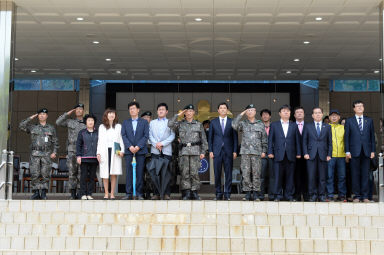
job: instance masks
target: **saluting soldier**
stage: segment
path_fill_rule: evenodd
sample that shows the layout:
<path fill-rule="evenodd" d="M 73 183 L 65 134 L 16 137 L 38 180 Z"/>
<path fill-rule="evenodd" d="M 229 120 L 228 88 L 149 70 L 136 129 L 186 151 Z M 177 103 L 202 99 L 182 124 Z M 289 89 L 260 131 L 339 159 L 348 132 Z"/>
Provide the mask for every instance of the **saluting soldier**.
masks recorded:
<path fill-rule="evenodd" d="M 250 200 L 260 201 L 261 181 L 261 158 L 265 158 L 268 147 L 268 139 L 264 124 L 260 120 L 256 120 L 256 109 L 254 105 L 250 103 L 241 114 L 236 117 L 232 123 L 232 128 L 242 133 L 242 139 L 240 152 L 241 158 L 242 183 L 243 189 L 246 194 L 244 200 Z M 246 113 L 247 119 L 240 121 L 244 114 Z"/>
<path fill-rule="evenodd" d="M 79 131 L 85 129 L 86 126 L 83 120 L 84 114 L 84 104 L 80 103 L 71 110 L 58 117 L 55 123 L 59 126 L 66 127 L 68 128 L 67 149 L 67 160 L 66 162 L 69 173 L 69 187 L 71 194 L 71 199 L 76 199 L 80 197 L 77 193 L 77 189 L 79 185 L 80 181 L 80 167 L 77 163 L 76 150 L 76 144 L 78 136 Z M 74 111 L 75 113 L 76 119 L 69 118 Z"/>
<path fill-rule="evenodd" d="M 47 123 L 48 111 L 46 108 L 42 108 L 35 114 L 24 120 L 19 124 L 19 128 L 23 131 L 31 135 L 31 147 L 30 162 L 31 182 L 33 194 L 30 199 L 47 199 L 46 195 L 50 178 L 50 174 L 52 167 L 52 159 L 56 159 L 57 151 L 59 146 L 55 128 L 54 126 Z M 31 124 L 30 122 L 37 117 L 38 117 L 39 124 Z"/>
<path fill-rule="evenodd" d="M 181 180 L 180 184 L 182 193 L 182 199 L 185 200 L 191 199 L 192 200 L 200 200 L 198 193 L 200 186 L 200 181 L 198 173 L 201 166 L 201 161 L 205 156 L 208 146 L 205 131 L 201 123 L 194 119 L 195 112 L 194 107 L 192 104 L 185 106 L 183 111 L 173 117 L 168 123 L 168 127 L 174 130 L 174 132 L 179 134 L 180 143 L 179 144 L 179 165 L 181 176 Z M 177 117 L 185 115 L 185 119 L 181 121 L 177 121 Z"/>

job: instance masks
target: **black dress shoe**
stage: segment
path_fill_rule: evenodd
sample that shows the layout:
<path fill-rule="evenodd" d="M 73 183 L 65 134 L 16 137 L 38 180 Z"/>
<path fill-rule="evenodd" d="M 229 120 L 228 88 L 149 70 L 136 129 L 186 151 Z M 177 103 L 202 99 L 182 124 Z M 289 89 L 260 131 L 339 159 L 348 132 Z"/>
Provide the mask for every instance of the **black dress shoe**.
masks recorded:
<path fill-rule="evenodd" d="M 143 196 L 139 196 L 138 195 L 137 200 L 145 200 Z"/>
<path fill-rule="evenodd" d="M 223 197 L 221 196 L 217 196 L 214 198 L 214 202 L 215 201 L 223 200 Z"/>
<path fill-rule="evenodd" d="M 126 195 L 126 196 L 121 199 L 124 200 L 132 200 L 133 198 L 133 196 L 131 195 Z"/>
<path fill-rule="evenodd" d="M 33 200 L 39 200 L 40 199 L 40 195 L 39 190 L 34 190 L 34 192 L 30 199 Z"/>
<path fill-rule="evenodd" d="M 223 200 L 228 201 L 230 201 L 230 197 L 224 197 Z"/>

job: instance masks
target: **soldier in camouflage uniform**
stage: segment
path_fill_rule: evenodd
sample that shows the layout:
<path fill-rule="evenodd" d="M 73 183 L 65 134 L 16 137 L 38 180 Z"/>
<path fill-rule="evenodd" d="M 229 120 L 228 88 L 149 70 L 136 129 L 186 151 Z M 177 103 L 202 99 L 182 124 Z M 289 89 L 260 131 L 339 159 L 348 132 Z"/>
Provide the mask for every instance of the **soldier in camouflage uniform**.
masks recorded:
<path fill-rule="evenodd" d="M 264 125 L 260 120 L 256 120 L 256 109 L 254 105 L 250 103 L 241 114 L 236 117 L 232 123 L 232 127 L 239 132 L 242 132 L 242 139 L 240 152 L 241 156 L 242 185 L 246 195 L 244 200 L 254 200 L 259 201 L 261 185 L 261 158 L 265 157 L 267 152 L 268 144 L 267 134 L 265 130 Z M 244 114 L 246 113 L 247 119 L 240 121 Z"/>
<path fill-rule="evenodd" d="M 76 199 L 79 197 L 76 191 L 79 185 L 80 181 L 80 167 L 76 161 L 76 143 L 79 131 L 86 128 L 86 126 L 83 120 L 84 114 L 84 104 L 78 104 L 71 110 L 58 117 L 55 123 L 59 126 L 66 127 L 68 128 L 67 151 L 67 168 L 69 172 L 69 188 L 71 192 L 71 199 Z M 69 118 L 74 111 L 75 113 L 76 119 Z"/>
<path fill-rule="evenodd" d="M 180 143 L 179 150 L 179 166 L 181 174 L 181 180 L 180 185 L 182 192 L 182 199 L 185 200 L 191 199 L 200 200 L 197 192 L 200 187 L 200 182 L 198 172 L 201 166 L 201 162 L 200 160 L 204 158 L 208 147 L 205 131 L 201 123 L 195 120 L 194 119 L 194 106 L 191 104 L 185 107 L 183 111 L 173 117 L 168 123 L 168 127 L 172 129 L 175 133 L 179 134 Z M 185 119 L 181 121 L 177 121 L 177 117 L 184 115 L 185 113 Z"/>
<path fill-rule="evenodd" d="M 19 128 L 23 131 L 31 135 L 31 149 L 30 162 L 31 182 L 33 193 L 31 199 L 47 199 L 46 195 L 48 188 L 52 166 L 52 159 L 56 158 L 58 147 L 58 142 L 55 127 L 47 123 L 48 113 L 48 109 L 43 108 L 34 115 L 24 120 L 19 124 Z M 30 122 L 38 116 L 39 124 L 31 124 Z"/>

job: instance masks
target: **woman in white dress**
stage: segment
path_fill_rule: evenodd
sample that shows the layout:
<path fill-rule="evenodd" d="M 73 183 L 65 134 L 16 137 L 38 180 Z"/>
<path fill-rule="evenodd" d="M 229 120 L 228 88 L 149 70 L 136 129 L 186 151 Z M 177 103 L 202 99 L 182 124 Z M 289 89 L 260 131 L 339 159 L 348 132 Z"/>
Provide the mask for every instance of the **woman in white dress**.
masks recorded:
<path fill-rule="evenodd" d="M 124 155 L 124 145 L 121 134 L 121 126 L 118 122 L 118 118 L 115 110 L 109 108 L 104 111 L 102 122 L 98 130 L 99 134 L 97 150 L 97 158 L 99 162 L 100 172 L 100 176 L 103 180 L 105 194 L 103 199 L 116 199 L 114 194 L 116 186 L 117 175 L 122 175 L 122 158 Z M 109 175 L 111 179 L 111 192 L 110 197 L 108 193 L 109 184 Z M 115 150 L 118 146 L 120 144 L 120 152 L 116 152 Z"/>

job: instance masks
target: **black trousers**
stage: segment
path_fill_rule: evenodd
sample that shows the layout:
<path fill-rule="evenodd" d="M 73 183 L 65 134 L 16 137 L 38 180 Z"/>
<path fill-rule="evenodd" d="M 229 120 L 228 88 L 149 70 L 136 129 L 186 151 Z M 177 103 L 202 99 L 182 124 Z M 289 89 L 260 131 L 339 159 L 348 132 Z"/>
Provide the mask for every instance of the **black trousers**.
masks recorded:
<path fill-rule="evenodd" d="M 214 168 L 215 180 L 216 196 L 222 197 L 223 193 L 226 198 L 229 198 L 231 194 L 232 176 L 233 159 L 233 155 L 226 155 L 224 151 L 222 149 L 221 151 L 218 155 L 214 155 Z M 224 188 L 224 192 L 222 191 L 221 184 L 222 166 L 224 167 L 225 183 Z"/>
<path fill-rule="evenodd" d="M 352 157 L 350 161 L 351 170 L 352 188 L 352 192 L 354 195 L 354 199 L 358 199 L 362 200 L 364 199 L 368 199 L 369 195 L 369 184 L 370 158 L 365 156 L 362 151 L 359 157 Z"/>
<path fill-rule="evenodd" d="M 303 156 L 299 159 L 296 159 L 295 178 L 295 194 L 294 196 L 297 201 L 301 201 L 303 196 L 305 201 L 308 200 L 308 185 L 307 181 L 308 179 L 307 172 L 306 161 Z"/>
<path fill-rule="evenodd" d="M 295 168 L 295 161 L 289 161 L 286 155 L 285 155 L 283 160 L 281 161 L 274 161 L 274 165 L 275 181 L 274 189 L 275 195 L 275 199 L 282 199 L 283 197 L 288 200 L 293 199 L 293 197 L 295 190 L 294 180 Z M 283 190 L 283 194 L 282 195 L 281 190 Z"/>
<path fill-rule="evenodd" d="M 86 162 L 82 162 L 80 166 L 81 170 L 80 183 L 80 192 L 81 196 L 86 195 L 91 195 L 95 188 L 95 184 L 96 172 L 98 164 L 99 163 L 93 162 L 92 163 Z"/>
<path fill-rule="evenodd" d="M 266 158 L 262 158 L 261 180 L 261 193 L 262 197 L 260 198 L 264 198 L 264 194 L 268 194 L 268 199 L 273 199 L 274 197 L 275 191 L 274 193 L 275 174 L 273 168 L 273 159 L 272 159 L 265 157 Z"/>
<path fill-rule="evenodd" d="M 308 183 L 308 188 L 309 198 L 315 200 L 319 198 L 320 200 L 324 200 L 326 197 L 326 183 L 328 167 L 328 162 L 326 161 L 322 161 L 319 156 L 317 153 L 314 159 L 307 160 Z"/>

